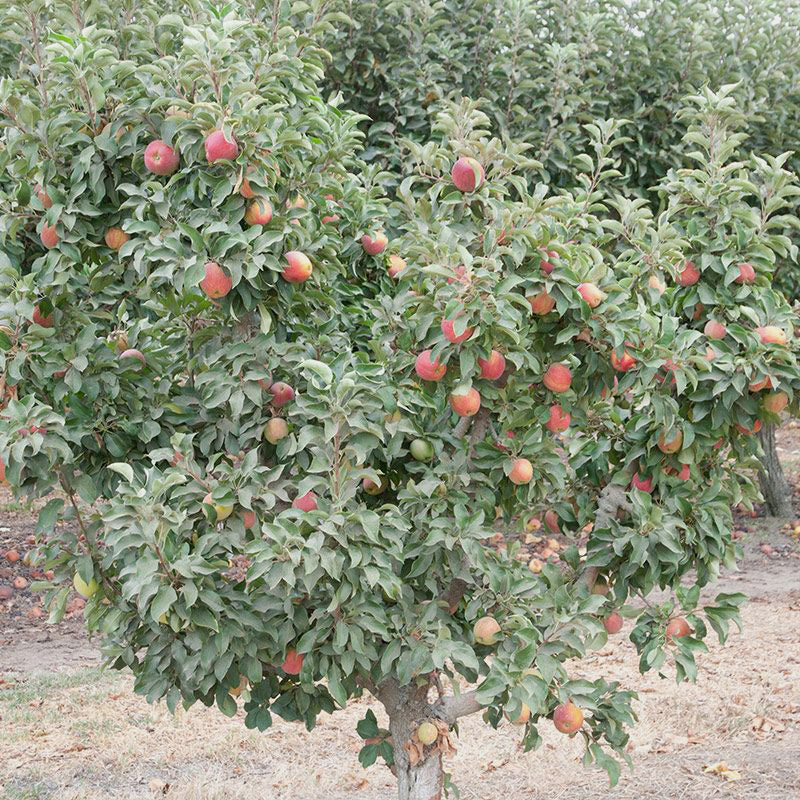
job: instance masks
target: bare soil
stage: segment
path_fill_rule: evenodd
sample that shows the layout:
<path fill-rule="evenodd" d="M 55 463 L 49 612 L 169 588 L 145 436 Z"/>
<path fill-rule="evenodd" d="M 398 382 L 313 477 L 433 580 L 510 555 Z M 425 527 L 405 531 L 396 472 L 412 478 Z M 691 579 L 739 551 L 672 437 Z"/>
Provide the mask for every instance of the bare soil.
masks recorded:
<path fill-rule="evenodd" d="M 163 705 L 152 706 L 133 694 L 130 675 L 101 670 L 98 652 L 82 631 L 82 605 L 76 598 L 65 621 L 54 627 L 46 623 L 39 598 L 28 587 L 14 590 L 11 601 L 0 601 L 0 800 L 128 800 L 163 797 L 179 800 L 353 800 L 384 800 L 394 795 L 393 776 L 382 766 L 363 770 L 356 760 L 361 743 L 354 727 L 369 707 L 385 722 L 381 707 L 365 699 L 332 716 L 323 716 L 314 732 L 280 720 L 264 735 L 245 729 L 241 714 L 230 720 L 212 709 L 196 708 L 171 716 Z M 519 730 L 507 724 L 495 732 L 475 716 L 463 720 L 457 741 L 458 752 L 444 764 L 465 800 L 538 799 L 679 800 L 789 800 L 800 797 L 800 548 L 794 522 L 737 514 L 737 533 L 746 554 L 738 572 L 725 575 L 712 591 L 742 591 L 751 597 L 743 612 L 744 631 L 699 658 L 698 683 L 676 685 L 673 679 L 639 674 L 635 650 L 623 633 L 576 668 L 587 676 L 605 675 L 638 692 L 639 723 L 632 733 L 629 753 L 634 765 L 611 790 L 604 773 L 580 766 L 580 743 L 561 736 L 546 721 L 540 726 L 545 742 L 539 752 L 522 753 Z M 20 561 L 10 564 L 1 557 L 10 548 L 24 555 L 35 526 L 34 510 L 16 505 L 7 495 L 0 496 L 0 586 L 13 584 L 14 578 L 37 579 L 36 571 Z M 800 428 L 791 423 L 779 432 L 779 450 L 792 485 L 797 484 L 800 467 Z M 524 544 L 525 556 L 540 555 L 547 542 L 534 527 Z M 800 519 L 800 498 L 796 498 L 796 514 Z"/>

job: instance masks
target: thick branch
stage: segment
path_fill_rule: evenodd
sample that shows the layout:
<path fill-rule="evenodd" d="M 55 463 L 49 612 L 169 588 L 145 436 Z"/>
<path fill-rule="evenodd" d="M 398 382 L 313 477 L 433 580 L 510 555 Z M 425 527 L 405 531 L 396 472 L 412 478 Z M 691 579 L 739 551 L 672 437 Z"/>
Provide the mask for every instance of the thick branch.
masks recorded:
<path fill-rule="evenodd" d="M 610 526 L 616 515 L 618 510 L 631 511 L 631 506 L 627 498 L 625 489 L 621 486 L 609 484 L 602 490 L 598 499 L 598 504 L 593 527 L 594 530 L 601 529 Z M 599 572 L 598 567 L 587 567 L 581 576 L 587 587 L 591 591 L 597 579 Z"/>
<path fill-rule="evenodd" d="M 433 713 L 449 725 L 454 725 L 458 718 L 482 711 L 485 708 L 476 699 L 476 690 L 461 693 L 461 694 L 443 697 L 432 706 Z"/>

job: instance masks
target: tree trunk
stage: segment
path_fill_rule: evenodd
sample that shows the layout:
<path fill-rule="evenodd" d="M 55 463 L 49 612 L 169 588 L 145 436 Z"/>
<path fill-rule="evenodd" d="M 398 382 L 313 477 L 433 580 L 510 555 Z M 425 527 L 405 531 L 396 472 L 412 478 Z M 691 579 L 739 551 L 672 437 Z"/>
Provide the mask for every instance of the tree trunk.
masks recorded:
<path fill-rule="evenodd" d="M 775 424 L 764 424 L 758 434 L 764 454 L 761 461 L 763 467 L 759 472 L 759 481 L 768 511 L 771 516 L 786 518 L 791 517 L 793 513 L 790 488 L 786 480 L 777 454 L 775 438 Z"/>
<path fill-rule="evenodd" d="M 427 700 L 428 687 L 402 686 L 391 680 L 381 684 L 377 693 L 389 716 L 389 729 L 392 735 L 399 800 L 441 800 L 444 778 L 441 753 L 434 747 L 427 747 L 419 761 L 412 766 L 405 745 L 411 741 L 419 723 L 431 717 L 432 709 Z"/>

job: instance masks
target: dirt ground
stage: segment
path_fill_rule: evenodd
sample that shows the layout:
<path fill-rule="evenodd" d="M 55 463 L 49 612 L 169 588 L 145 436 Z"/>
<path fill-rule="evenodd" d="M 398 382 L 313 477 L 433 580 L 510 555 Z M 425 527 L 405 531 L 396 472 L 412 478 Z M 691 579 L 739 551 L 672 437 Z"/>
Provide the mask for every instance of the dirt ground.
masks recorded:
<path fill-rule="evenodd" d="M 363 770 L 356 759 L 361 743 L 354 727 L 369 706 L 385 722 L 380 706 L 365 700 L 321 721 L 314 732 L 280 720 L 264 734 L 246 730 L 241 714 L 230 720 L 213 709 L 195 708 L 172 717 L 163 705 L 151 706 L 133 694 L 131 676 L 100 670 L 97 650 L 83 635 L 81 602 L 74 601 L 65 621 L 48 627 L 38 598 L 26 587 L 14 590 L 11 600 L 0 601 L 0 800 L 124 800 L 165 797 L 175 800 L 352 800 L 384 800 L 394 795 L 393 777 L 380 765 Z M 507 724 L 495 732 L 473 716 L 462 721 L 457 753 L 444 764 L 465 800 L 498 800 L 502 798 L 610 800 L 800 799 L 800 545 L 792 527 L 771 519 L 741 515 L 736 526 L 746 554 L 738 573 L 726 574 L 712 591 L 742 591 L 751 597 L 743 612 L 744 631 L 700 658 L 697 684 L 678 684 L 653 674 L 639 675 L 635 650 L 623 633 L 579 666 L 583 675 L 612 677 L 639 694 L 638 715 L 629 750 L 635 769 L 624 771 L 618 787 L 610 789 L 604 773 L 580 766 L 580 746 L 543 723 L 544 746 L 538 752 L 522 753 L 519 730 Z M 7 495 L 0 496 L 0 554 L 15 548 L 22 558 L 14 563 L 0 560 L 0 586 L 37 579 L 36 571 L 23 563 L 36 520 L 32 510 L 15 504 Z M 780 453 L 793 485 L 800 479 L 800 428 L 790 424 L 779 433 Z M 796 514 L 800 519 L 800 496 L 796 497 Z"/>

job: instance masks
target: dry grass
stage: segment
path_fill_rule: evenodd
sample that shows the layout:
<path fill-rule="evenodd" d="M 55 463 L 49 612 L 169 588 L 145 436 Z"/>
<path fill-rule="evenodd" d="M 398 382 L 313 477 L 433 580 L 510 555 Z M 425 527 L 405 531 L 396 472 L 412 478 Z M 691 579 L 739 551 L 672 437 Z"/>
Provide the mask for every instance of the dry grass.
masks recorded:
<path fill-rule="evenodd" d="M 354 727 L 369 705 L 380 715 L 377 705 L 361 701 L 332 717 L 323 717 L 314 732 L 279 720 L 265 735 L 246 730 L 240 718 L 228 719 L 213 710 L 194 708 L 171 717 L 163 705 L 151 706 L 132 694 L 130 677 L 85 669 L 52 676 L 18 676 L 0 690 L 0 794 L 9 800 L 125 800 L 163 796 L 176 800 L 243 800 L 382 799 L 393 796 L 393 781 L 384 767 L 362 770 L 356 761 L 360 743 Z M 509 795 L 554 800 L 573 797 L 626 799 L 663 798 L 800 798 L 800 602 L 773 597 L 745 608 L 746 632 L 704 656 L 697 684 L 679 686 L 653 675 L 639 676 L 632 646 L 622 637 L 579 667 L 587 675 L 609 674 L 640 693 L 639 720 L 630 749 L 637 769 L 624 773 L 618 789 L 609 790 L 603 773 L 579 767 L 579 742 L 563 738 L 544 722 L 545 747 L 527 755 L 519 748 L 519 732 L 508 725 L 494 732 L 474 717 L 463 721 L 458 754 L 446 763 L 465 800 L 495 800 Z M 724 761 L 742 774 L 736 783 L 703 771 L 703 765 Z M 752 725 L 762 716 L 775 723 L 771 731 L 754 731 Z"/>

